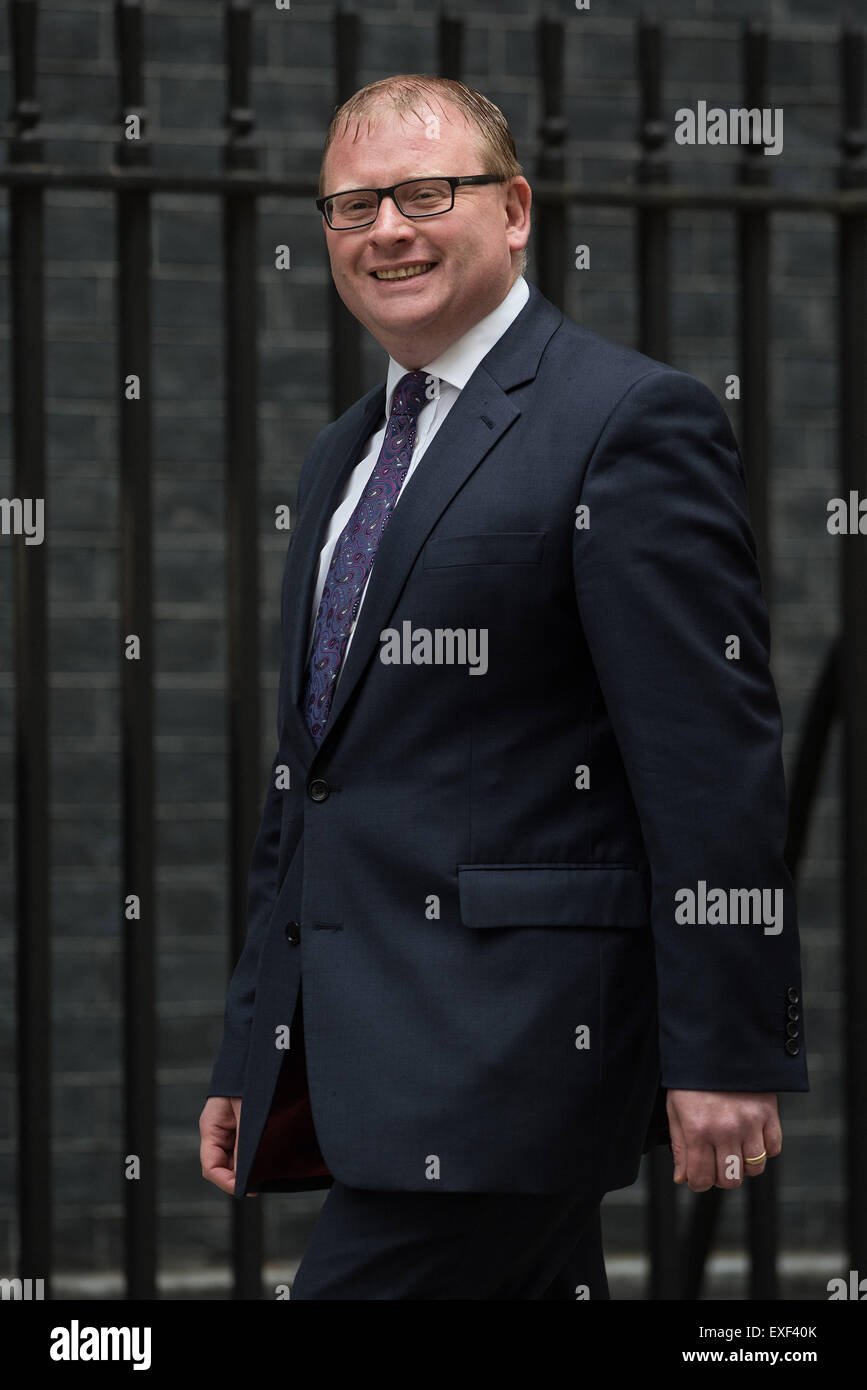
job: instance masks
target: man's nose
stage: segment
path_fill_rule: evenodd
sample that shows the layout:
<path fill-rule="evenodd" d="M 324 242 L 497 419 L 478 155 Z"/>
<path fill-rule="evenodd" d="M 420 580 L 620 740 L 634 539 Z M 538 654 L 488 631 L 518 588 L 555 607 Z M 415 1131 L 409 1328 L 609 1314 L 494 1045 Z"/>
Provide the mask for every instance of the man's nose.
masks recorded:
<path fill-rule="evenodd" d="M 386 194 L 382 198 L 376 219 L 369 229 L 372 233 L 378 231 L 392 231 L 407 223 L 409 219 L 400 210 L 392 195 Z"/>

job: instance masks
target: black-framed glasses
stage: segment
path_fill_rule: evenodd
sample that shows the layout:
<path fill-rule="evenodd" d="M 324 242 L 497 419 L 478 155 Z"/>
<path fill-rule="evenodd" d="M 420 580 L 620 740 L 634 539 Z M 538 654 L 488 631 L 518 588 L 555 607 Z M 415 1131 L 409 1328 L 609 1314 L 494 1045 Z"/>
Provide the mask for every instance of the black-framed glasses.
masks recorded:
<path fill-rule="evenodd" d="M 440 176 L 407 180 L 387 188 L 359 188 L 316 199 L 316 206 L 325 217 L 329 227 L 335 230 L 359 229 L 376 221 L 382 200 L 385 196 L 391 196 L 402 215 L 412 218 L 435 216 L 449 211 L 453 208 L 455 190 L 458 186 L 497 183 L 507 181 L 503 175 L 484 174 L 472 176 Z"/>

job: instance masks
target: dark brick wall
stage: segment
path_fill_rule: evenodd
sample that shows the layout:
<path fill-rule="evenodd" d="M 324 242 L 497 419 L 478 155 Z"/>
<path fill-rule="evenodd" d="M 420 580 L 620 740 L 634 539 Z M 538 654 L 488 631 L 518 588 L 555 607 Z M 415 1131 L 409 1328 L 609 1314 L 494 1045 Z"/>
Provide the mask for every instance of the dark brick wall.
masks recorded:
<path fill-rule="evenodd" d="M 122 1223 L 118 672 L 117 379 L 113 210 L 109 196 L 65 190 L 48 195 L 46 219 L 47 399 L 53 865 L 56 1233 L 60 1268 L 94 1273 L 120 1266 Z M 227 1252 L 229 1200 L 204 1183 L 199 1173 L 197 1120 L 220 1030 L 226 976 L 227 790 L 219 202 L 214 197 L 159 195 L 154 216 L 155 573 L 159 932 L 160 1253 L 164 1267 L 221 1267 Z M 773 664 L 783 705 L 789 766 L 809 691 L 836 620 L 837 546 L 825 531 L 825 503 L 836 491 L 834 229 L 825 217 L 783 214 L 773 221 Z M 293 499 L 306 446 L 327 421 L 327 269 L 318 221 L 307 202 L 263 201 L 259 226 L 261 619 L 264 654 L 262 788 L 270 760 L 279 651 L 279 582 L 286 538 L 273 529 L 274 506 Z M 800 886 L 812 1092 L 783 1100 L 787 1152 L 780 1163 L 781 1233 L 785 1250 L 842 1249 L 844 1217 L 840 1105 L 839 740 L 835 739 L 816 811 Z M 661 0 L 656 11 L 669 25 L 665 95 L 668 112 L 697 100 L 739 105 L 739 20 L 764 15 L 775 23 L 770 102 L 785 110 L 785 152 L 768 162 L 774 182 L 790 188 L 833 187 L 838 123 L 835 37 L 841 9 L 797 0 L 762 7 L 752 0 Z M 288 13 L 256 0 L 253 97 L 263 168 L 316 178 L 322 139 L 334 102 L 329 5 L 297 0 Z M 147 110 L 156 163 L 177 169 L 219 168 L 224 104 L 221 9 L 213 0 L 147 5 Z M 587 15 L 561 0 L 565 20 L 569 175 L 587 181 L 628 178 L 634 166 L 637 103 L 633 27 L 639 0 L 593 5 Z M 102 167 L 112 158 L 116 105 L 111 4 L 106 0 L 60 0 L 42 6 L 39 86 L 47 159 Z M 672 360 L 722 394 L 724 376 L 736 367 L 733 219 L 728 213 L 675 214 Z M 11 609 L 0 606 L 0 1048 L 0 1273 L 15 1266 L 14 1165 Z M 503 106 L 532 182 L 540 111 L 532 27 L 537 8 L 521 0 L 477 0 L 460 8 L 467 25 L 464 78 Z M 628 211 L 581 209 L 572 211 L 569 244 L 590 243 L 593 269 L 571 274 L 567 310 L 578 320 L 621 342 L 635 340 L 634 247 Z M 436 12 L 428 2 L 364 3 L 359 85 L 394 71 L 436 71 Z M 320 1197 L 269 1197 L 266 1246 L 272 1260 L 296 1258 Z M 677 179 L 732 180 L 738 151 L 669 146 Z M 606 1201 L 609 1252 L 636 1250 L 643 1232 L 634 1190 Z M 740 1247 L 746 1202 L 741 1191 L 726 1197 L 722 1245 Z M 8 387 L 4 384 L 0 422 L 0 492 L 11 493 Z M 11 104 L 5 6 L 0 13 L 0 104 Z M 382 378 L 384 353 L 371 339 L 363 347 L 367 385 Z M 11 593 L 11 543 L 0 543 L 0 586 Z M 273 247 L 291 245 L 292 271 L 273 270 Z M 5 194 L 0 209 L 0 256 L 9 256 Z M 7 382 L 10 351 L 6 312 L 0 359 Z"/>

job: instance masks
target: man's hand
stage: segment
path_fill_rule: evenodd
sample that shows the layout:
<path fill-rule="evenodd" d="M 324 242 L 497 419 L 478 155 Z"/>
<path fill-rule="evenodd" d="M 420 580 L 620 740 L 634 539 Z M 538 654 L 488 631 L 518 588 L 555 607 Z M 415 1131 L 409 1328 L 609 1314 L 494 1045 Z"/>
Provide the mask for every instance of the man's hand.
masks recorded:
<path fill-rule="evenodd" d="M 768 1159 L 781 1153 L 782 1138 L 776 1094 L 686 1090 L 668 1090 L 666 1104 L 674 1161 L 673 1181 L 677 1184 L 686 1183 L 692 1191 L 703 1192 L 715 1185 L 721 1188 L 737 1188 L 745 1175 L 754 1177 L 765 1171 L 766 1163 L 746 1163 L 765 1151 Z"/>
<path fill-rule="evenodd" d="M 240 1097 L 208 1097 L 200 1117 L 199 1125 L 201 1138 L 200 1155 L 203 1177 L 231 1196 L 234 1192 L 238 1136 L 242 1101 Z M 247 1196 L 258 1196 L 255 1192 Z"/>

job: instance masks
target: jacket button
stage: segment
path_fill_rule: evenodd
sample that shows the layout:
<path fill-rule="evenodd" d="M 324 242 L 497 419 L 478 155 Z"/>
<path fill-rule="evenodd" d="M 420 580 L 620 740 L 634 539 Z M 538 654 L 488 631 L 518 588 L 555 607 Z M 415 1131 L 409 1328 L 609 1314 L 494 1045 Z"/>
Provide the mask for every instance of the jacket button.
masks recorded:
<path fill-rule="evenodd" d="M 285 929 L 286 940 L 292 945 L 299 945 L 301 928 L 299 923 L 294 921 L 288 923 Z"/>
<path fill-rule="evenodd" d="M 799 1035 L 799 1030 L 795 1022 L 788 1022 L 786 1026 L 786 1034 L 788 1038 L 797 1038 Z"/>
<path fill-rule="evenodd" d="M 787 1018 L 792 1021 L 798 1021 L 800 1017 L 799 1010 L 796 1005 L 789 1005 L 786 1012 Z"/>
<path fill-rule="evenodd" d="M 327 782 L 322 779 L 313 779 L 309 784 L 307 789 L 309 795 L 314 802 L 322 802 L 326 800 L 330 794 L 330 788 Z"/>
<path fill-rule="evenodd" d="M 798 990 L 794 987 L 789 987 L 786 992 L 786 997 L 789 1004 L 797 1005 L 800 1001 L 800 995 Z"/>
<path fill-rule="evenodd" d="M 799 1043 L 793 1038 L 789 1038 L 785 1044 L 785 1050 L 789 1056 L 793 1057 L 799 1054 L 800 1048 Z"/>

